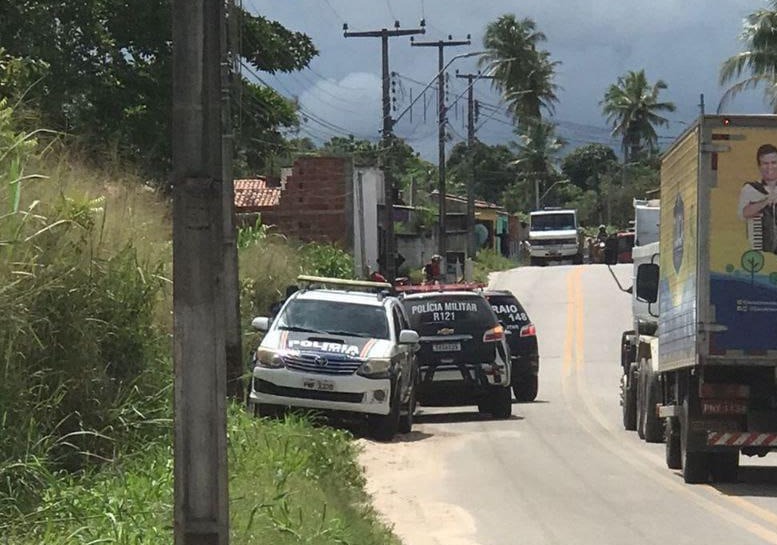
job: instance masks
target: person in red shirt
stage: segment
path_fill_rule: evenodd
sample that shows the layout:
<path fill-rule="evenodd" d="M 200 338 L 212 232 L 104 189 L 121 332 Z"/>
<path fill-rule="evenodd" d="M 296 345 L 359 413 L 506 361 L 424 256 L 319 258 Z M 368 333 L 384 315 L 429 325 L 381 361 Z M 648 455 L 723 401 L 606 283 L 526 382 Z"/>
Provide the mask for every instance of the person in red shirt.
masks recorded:
<path fill-rule="evenodd" d="M 435 281 L 439 281 L 441 276 L 441 264 L 442 258 L 438 255 L 433 255 L 430 261 L 424 266 L 424 270 L 425 282 L 428 284 L 434 283 Z"/>
<path fill-rule="evenodd" d="M 370 275 L 369 277 L 370 281 L 377 282 L 387 282 L 387 280 L 381 273 L 377 271 L 373 271 Z"/>

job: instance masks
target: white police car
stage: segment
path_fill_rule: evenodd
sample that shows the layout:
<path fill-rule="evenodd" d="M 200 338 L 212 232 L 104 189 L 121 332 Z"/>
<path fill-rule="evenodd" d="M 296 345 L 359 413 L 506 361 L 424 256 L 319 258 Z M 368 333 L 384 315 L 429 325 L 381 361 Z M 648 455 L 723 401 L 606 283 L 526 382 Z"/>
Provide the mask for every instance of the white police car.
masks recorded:
<path fill-rule="evenodd" d="M 371 435 L 380 440 L 390 440 L 398 432 L 408 433 L 412 429 L 417 373 L 415 357 L 419 336 L 410 327 L 404 310 L 398 299 L 390 294 L 390 284 L 303 276 L 297 279 L 306 285 L 288 298 L 275 318 L 261 317 L 253 319 L 253 327 L 266 333 L 255 353 L 249 402 L 257 415 L 270 415 L 284 407 L 306 408 L 366 415 Z"/>

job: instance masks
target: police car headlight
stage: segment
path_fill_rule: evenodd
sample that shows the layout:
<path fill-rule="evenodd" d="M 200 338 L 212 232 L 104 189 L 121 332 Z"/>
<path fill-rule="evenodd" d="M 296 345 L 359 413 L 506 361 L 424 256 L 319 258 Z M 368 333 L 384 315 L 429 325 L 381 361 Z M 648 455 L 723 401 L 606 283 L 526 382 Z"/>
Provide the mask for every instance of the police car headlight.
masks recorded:
<path fill-rule="evenodd" d="M 383 378 L 388 377 L 391 366 L 391 359 L 370 359 L 360 366 L 357 372 L 359 375 L 371 378 Z"/>
<path fill-rule="evenodd" d="M 280 354 L 274 350 L 259 348 L 256 354 L 256 361 L 258 365 L 267 368 L 280 368 L 285 366 L 284 362 Z"/>

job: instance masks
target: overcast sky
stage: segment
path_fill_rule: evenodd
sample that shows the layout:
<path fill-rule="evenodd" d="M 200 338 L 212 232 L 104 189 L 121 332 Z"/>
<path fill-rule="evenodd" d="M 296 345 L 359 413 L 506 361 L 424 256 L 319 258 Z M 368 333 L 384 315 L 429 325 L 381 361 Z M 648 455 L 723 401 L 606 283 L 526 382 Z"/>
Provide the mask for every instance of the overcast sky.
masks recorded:
<path fill-rule="evenodd" d="M 560 64 L 555 82 L 561 87 L 554 117 L 559 133 L 573 147 L 594 141 L 619 147 L 619 141 L 611 139 L 599 104 L 607 87 L 628 71 L 644 69 L 650 83 L 662 78 L 669 86 L 660 97 L 676 104 L 677 111 L 668 115 L 672 123 L 660 133 L 665 144 L 699 114 L 700 94 L 704 94 L 707 113 L 714 113 L 723 91 L 717 82 L 721 61 L 743 49 L 739 39 L 743 18 L 768 4 L 765 0 L 466 0 L 243 0 L 243 7 L 310 35 L 320 53 L 305 71 L 287 75 L 260 74 L 263 80 L 284 95 L 298 98 L 306 118 L 299 133 L 320 142 L 333 136 L 350 134 L 377 141 L 381 124 L 381 73 L 380 38 L 343 38 L 342 25 L 347 22 L 351 31 L 390 29 L 398 19 L 402 28 L 417 28 L 422 17 L 426 20 L 426 34 L 415 38 L 419 41 L 435 41 L 449 37 L 462 41 L 470 33 L 472 45 L 445 48 L 446 62 L 459 54 L 482 50 L 482 38 L 486 25 L 506 13 L 532 18 L 548 38 L 544 46 Z M 390 70 L 399 74 L 395 80 L 397 116 L 437 74 L 437 48 L 411 46 L 408 37 L 390 38 Z M 430 161 L 437 162 L 436 99 L 433 92 L 426 91 L 426 119 L 421 100 L 396 123 L 395 131 Z M 490 144 L 514 141 L 510 122 L 488 80 L 475 83 L 475 97 L 482 102 L 477 137 Z M 466 138 L 466 80 L 455 78 L 455 68 L 464 73 L 478 70 L 474 58 L 462 58 L 451 63 L 448 96 L 451 140 L 446 149 Z M 760 91 L 737 99 L 724 110 L 733 113 L 768 113 Z"/>

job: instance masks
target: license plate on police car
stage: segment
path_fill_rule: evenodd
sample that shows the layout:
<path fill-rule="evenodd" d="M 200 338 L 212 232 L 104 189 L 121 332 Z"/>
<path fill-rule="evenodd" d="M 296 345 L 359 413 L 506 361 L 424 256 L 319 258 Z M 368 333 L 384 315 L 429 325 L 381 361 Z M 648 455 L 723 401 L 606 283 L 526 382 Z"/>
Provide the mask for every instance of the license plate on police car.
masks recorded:
<path fill-rule="evenodd" d="M 432 349 L 435 352 L 450 352 L 461 351 L 461 344 L 457 342 L 458 343 L 445 343 L 433 344 Z"/>
<path fill-rule="evenodd" d="M 303 382 L 303 386 L 308 389 L 324 391 L 335 391 L 335 384 L 333 381 L 323 380 L 306 380 Z"/>

